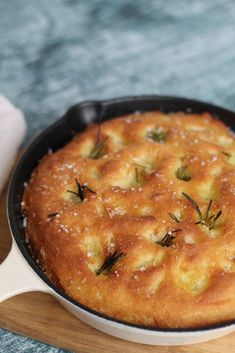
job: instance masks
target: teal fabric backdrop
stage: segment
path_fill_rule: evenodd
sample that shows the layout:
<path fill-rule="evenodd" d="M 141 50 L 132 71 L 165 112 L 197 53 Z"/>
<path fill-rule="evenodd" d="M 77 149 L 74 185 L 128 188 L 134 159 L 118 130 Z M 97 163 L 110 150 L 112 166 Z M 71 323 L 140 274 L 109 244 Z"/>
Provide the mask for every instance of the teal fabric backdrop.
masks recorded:
<path fill-rule="evenodd" d="M 165 0 L 106 0 L 49 0 L 17 0 L 5 1 L 1 0 L 0 5 L 0 92 L 6 95 L 25 112 L 28 125 L 28 133 L 26 141 L 36 132 L 54 121 L 73 103 L 87 99 L 96 99 L 127 95 L 137 95 L 150 93 L 191 97 L 212 102 L 235 110 L 235 0 L 181 0 L 177 1 Z M 0 330 L 0 353 L 57 352 L 63 351 Z"/>

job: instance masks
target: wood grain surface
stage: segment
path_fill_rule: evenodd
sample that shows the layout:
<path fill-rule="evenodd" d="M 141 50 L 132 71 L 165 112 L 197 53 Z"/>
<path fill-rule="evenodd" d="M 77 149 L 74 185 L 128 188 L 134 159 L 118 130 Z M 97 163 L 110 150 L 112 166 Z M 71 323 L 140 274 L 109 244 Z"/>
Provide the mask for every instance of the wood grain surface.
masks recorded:
<path fill-rule="evenodd" d="M 96 330 L 88 326 L 67 312 L 52 296 L 37 292 L 33 292 L 16 296 L 0 304 L 0 327 L 4 328 L 37 340 L 54 345 L 67 350 L 79 353 L 100 353 L 106 352 L 119 353 L 123 352 L 134 353 L 152 353 L 189 353 L 230 353 L 235 352 L 235 333 L 226 336 L 222 338 L 205 343 L 187 346 L 169 347 L 157 347 L 137 344 L 114 338 Z M 3 261 L 10 249 L 11 243 L 10 235 L 7 223 L 5 207 L 6 201 L 6 191 L 0 198 L 0 262 Z"/>

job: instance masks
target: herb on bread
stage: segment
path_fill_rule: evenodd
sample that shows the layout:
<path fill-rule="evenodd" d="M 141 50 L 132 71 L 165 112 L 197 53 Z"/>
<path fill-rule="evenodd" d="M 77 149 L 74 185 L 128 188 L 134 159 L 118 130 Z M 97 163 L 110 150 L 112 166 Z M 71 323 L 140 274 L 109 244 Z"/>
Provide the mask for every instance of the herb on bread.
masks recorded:
<path fill-rule="evenodd" d="M 168 214 L 175 222 L 180 223 L 180 221 L 174 214 L 169 212 Z"/>
<path fill-rule="evenodd" d="M 157 244 L 163 247 L 169 247 L 172 243 L 175 238 L 176 238 L 175 234 L 181 231 L 181 229 L 174 229 L 176 230 L 168 231 L 166 234 L 161 240 L 157 241 L 156 240 L 156 244 Z"/>
<path fill-rule="evenodd" d="M 162 143 L 165 142 L 167 135 L 167 131 L 164 130 L 160 127 L 158 127 L 152 130 L 147 132 L 147 138 L 153 141 L 158 143 Z"/>
<path fill-rule="evenodd" d="M 187 166 L 183 165 L 185 166 L 182 166 L 177 169 L 176 176 L 179 180 L 188 181 L 192 180 L 191 179 L 191 177 Z"/>
<path fill-rule="evenodd" d="M 122 257 L 126 255 L 126 253 L 122 252 L 118 252 L 117 250 L 112 254 L 108 255 L 105 259 L 101 267 L 96 271 L 96 275 L 104 274 L 108 274 L 112 268 Z"/>
<path fill-rule="evenodd" d="M 109 136 L 107 136 L 102 139 L 101 138 L 101 124 L 99 121 L 98 128 L 97 136 L 96 140 L 95 145 L 93 149 L 90 154 L 90 158 L 93 159 L 99 159 L 103 154 L 105 146 L 106 141 L 107 143 L 108 137 Z"/>
<path fill-rule="evenodd" d="M 85 197 L 85 190 L 86 190 L 94 194 L 96 194 L 96 192 L 94 191 L 86 185 L 81 185 L 78 181 L 76 177 L 75 180 L 77 188 L 77 191 L 68 190 L 66 191 L 76 196 L 80 199 L 80 200 L 82 203 Z"/>
<path fill-rule="evenodd" d="M 206 210 L 205 215 L 203 215 L 200 209 L 195 200 L 193 200 L 193 198 L 187 194 L 183 192 L 182 191 L 183 196 L 192 204 L 198 215 L 199 220 L 196 222 L 194 223 L 196 224 L 200 224 L 207 227 L 210 231 L 211 230 L 215 227 L 216 222 L 219 218 L 221 216 L 222 212 L 221 210 L 214 214 L 211 212 L 212 200 L 210 200 Z"/>

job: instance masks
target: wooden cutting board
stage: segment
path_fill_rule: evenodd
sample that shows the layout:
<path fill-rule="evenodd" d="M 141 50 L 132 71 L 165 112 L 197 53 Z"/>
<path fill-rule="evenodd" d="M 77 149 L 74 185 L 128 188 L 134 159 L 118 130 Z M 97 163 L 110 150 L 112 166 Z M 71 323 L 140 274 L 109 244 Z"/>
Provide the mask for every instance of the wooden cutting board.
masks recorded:
<path fill-rule="evenodd" d="M 61 348 L 71 351 L 81 353 L 101 353 L 105 352 L 120 353 L 126 352 L 131 353 L 189 353 L 230 353 L 235 352 L 235 333 L 226 336 L 222 338 L 205 343 L 187 346 L 169 347 L 157 347 L 137 344 L 114 338 L 88 326 L 70 314 L 51 296 L 43 293 L 35 292 L 31 292 L 14 297 L 0 304 L 0 327 Z M 10 235 L 7 223 L 5 207 L 6 201 L 6 191 L 0 197 L 0 263 L 3 261 L 10 249 L 11 243 Z"/>

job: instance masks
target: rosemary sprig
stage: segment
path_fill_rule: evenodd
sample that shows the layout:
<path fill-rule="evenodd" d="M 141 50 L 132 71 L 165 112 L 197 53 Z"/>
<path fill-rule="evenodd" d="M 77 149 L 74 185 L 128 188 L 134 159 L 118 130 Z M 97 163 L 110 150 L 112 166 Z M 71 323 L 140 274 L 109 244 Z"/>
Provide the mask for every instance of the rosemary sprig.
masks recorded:
<path fill-rule="evenodd" d="M 112 268 L 122 257 L 126 255 L 126 253 L 122 252 L 119 253 L 117 250 L 112 254 L 108 255 L 105 259 L 104 262 L 101 267 L 97 270 L 96 271 L 96 275 L 100 275 L 101 273 L 105 274 L 109 273 Z"/>
<path fill-rule="evenodd" d="M 96 194 L 96 192 L 94 191 L 86 185 L 81 185 L 78 181 L 76 177 L 75 180 L 77 188 L 77 191 L 67 190 L 67 192 L 68 192 L 75 195 L 76 196 L 81 200 L 82 203 L 84 199 L 85 198 L 85 194 L 84 191 L 86 190 L 94 194 Z"/>
<path fill-rule="evenodd" d="M 174 214 L 169 212 L 168 214 L 175 222 L 180 223 L 180 221 Z"/>
<path fill-rule="evenodd" d="M 190 201 L 193 206 L 198 214 L 200 221 L 202 218 L 202 214 L 200 209 L 196 202 L 192 199 L 192 197 L 187 194 L 183 192 L 182 191 L 182 195 Z"/>
<path fill-rule="evenodd" d="M 132 165 L 137 167 L 140 168 L 144 169 L 145 170 L 150 169 L 148 166 L 141 164 L 133 162 Z"/>
<path fill-rule="evenodd" d="M 164 131 L 162 128 L 158 127 L 153 130 L 147 132 L 147 138 L 148 138 L 155 142 L 161 143 L 165 142 L 167 134 L 167 131 Z"/>
<path fill-rule="evenodd" d="M 52 218 L 57 216 L 59 213 L 60 212 L 53 212 L 55 213 L 51 213 L 47 215 L 48 218 Z"/>
<path fill-rule="evenodd" d="M 101 157 L 103 153 L 105 146 L 105 144 L 108 138 L 108 136 L 106 136 L 102 141 L 101 136 L 101 122 L 99 121 L 98 125 L 98 129 L 97 136 L 94 148 L 93 149 L 90 154 L 90 158 L 95 159 L 97 159 Z"/>
<path fill-rule="evenodd" d="M 134 163 L 131 164 L 134 166 L 135 166 L 135 176 L 136 184 L 139 185 L 142 183 L 142 179 L 146 173 L 146 169 L 148 169 L 148 167 L 140 164 Z"/>
<path fill-rule="evenodd" d="M 183 192 L 182 191 L 183 196 L 189 200 L 195 209 L 198 215 L 199 219 L 195 224 L 200 224 L 207 227 L 210 231 L 211 230 L 215 227 L 215 224 L 219 217 L 221 216 L 222 212 L 221 210 L 219 211 L 215 214 L 211 214 L 211 212 L 212 200 L 210 200 L 206 210 L 205 215 L 203 215 L 200 209 L 195 200 L 190 196 Z"/>
<path fill-rule="evenodd" d="M 181 231 L 181 229 L 174 229 L 176 230 L 168 231 L 166 234 L 161 240 L 157 241 L 156 240 L 156 244 L 157 244 L 163 247 L 169 247 L 172 243 L 172 241 L 176 238 L 175 234 Z"/>
<path fill-rule="evenodd" d="M 177 169 L 176 176 L 179 180 L 188 181 L 192 180 L 191 179 L 191 177 L 187 166 L 183 165 L 185 166 L 182 166 Z"/>
<path fill-rule="evenodd" d="M 220 210 L 220 212 L 219 210 L 215 216 L 214 214 L 209 217 L 207 222 L 209 226 L 209 230 L 213 229 L 215 226 L 215 224 L 217 220 L 221 215 L 222 214 L 222 210 Z"/>
<path fill-rule="evenodd" d="M 231 156 L 231 154 L 227 152 L 223 151 L 220 152 L 226 156 L 226 157 L 230 158 Z"/>
<path fill-rule="evenodd" d="M 140 174 L 138 168 L 139 167 L 135 167 L 135 176 L 137 185 L 141 184 L 140 183 Z"/>

